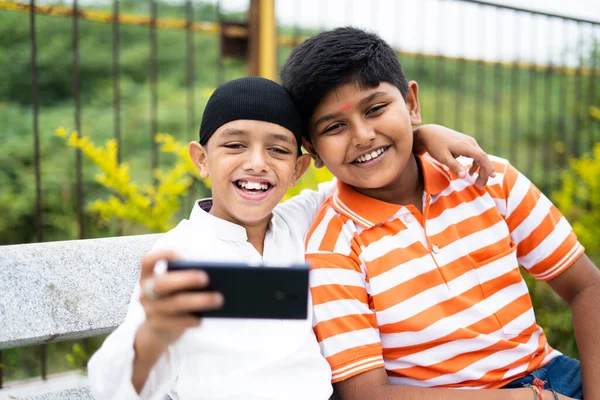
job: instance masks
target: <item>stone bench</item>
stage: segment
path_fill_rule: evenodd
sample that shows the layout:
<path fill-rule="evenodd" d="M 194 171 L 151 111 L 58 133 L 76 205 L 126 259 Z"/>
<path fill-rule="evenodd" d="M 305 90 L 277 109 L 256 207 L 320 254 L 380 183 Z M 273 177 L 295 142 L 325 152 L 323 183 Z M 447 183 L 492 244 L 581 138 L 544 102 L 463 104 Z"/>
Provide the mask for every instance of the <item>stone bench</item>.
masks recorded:
<path fill-rule="evenodd" d="M 155 234 L 123 237 L 4 246 L 0 246 L 0 349 L 12 348 L 89 337 L 109 333 L 123 321 L 133 288 L 138 279 L 140 259 L 161 235 Z M 12 387 L 9 382 L 0 392 L 0 399 L 62 400 L 67 399 L 93 399 L 86 386 L 85 376 L 46 381 Z"/>

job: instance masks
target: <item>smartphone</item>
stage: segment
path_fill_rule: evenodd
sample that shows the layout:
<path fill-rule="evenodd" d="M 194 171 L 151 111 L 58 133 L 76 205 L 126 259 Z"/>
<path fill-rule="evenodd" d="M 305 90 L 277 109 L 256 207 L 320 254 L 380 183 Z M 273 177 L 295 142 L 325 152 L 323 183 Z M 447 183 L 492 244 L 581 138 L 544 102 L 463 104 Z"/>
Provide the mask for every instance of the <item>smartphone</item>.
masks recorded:
<path fill-rule="evenodd" d="M 167 267 L 168 271 L 177 271 L 193 269 L 205 270 L 209 277 L 209 286 L 198 291 L 218 291 L 224 296 L 224 304 L 222 309 L 193 313 L 202 318 L 244 318 L 301 320 L 307 318 L 309 283 L 309 269 L 307 264 L 297 264 L 285 267 L 269 266 L 252 266 L 240 263 L 204 262 L 188 261 L 169 261 Z"/>

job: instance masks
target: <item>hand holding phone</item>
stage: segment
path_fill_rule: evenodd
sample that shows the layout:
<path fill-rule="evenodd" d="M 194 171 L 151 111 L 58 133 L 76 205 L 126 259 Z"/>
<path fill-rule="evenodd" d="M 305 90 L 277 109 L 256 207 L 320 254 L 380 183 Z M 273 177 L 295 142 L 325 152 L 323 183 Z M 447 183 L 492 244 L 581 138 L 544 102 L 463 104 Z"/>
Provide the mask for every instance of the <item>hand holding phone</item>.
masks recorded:
<path fill-rule="evenodd" d="M 146 316 L 144 326 L 165 348 L 176 341 L 188 328 L 197 327 L 200 323 L 200 318 L 192 312 L 215 310 L 223 305 L 223 296 L 217 292 L 206 290 L 209 283 L 208 275 L 204 271 L 194 270 L 189 270 L 182 273 L 155 273 L 155 264 L 166 261 L 175 261 L 178 257 L 172 252 L 157 252 L 144 256 L 142 260 L 140 282 L 141 291 L 140 302 L 144 309 Z"/>
<path fill-rule="evenodd" d="M 306 319 L 308 310 L 309 270 L 307 264 L 299 264 L 288 266 L 251 266 L 239 263 L 182 261 L 170 260 L 167 269 L 171 275 L 195 271 L 202 271 L 208 275 L 208 283 L 205 287 L 192 289 L 198 292 L 217 292 L 222 294 L 224 298 L 223 306 L 217 309 L 197 309 L 194 313 L 197 317 L 208 318 L 248 318 L 271 319 Z"/>

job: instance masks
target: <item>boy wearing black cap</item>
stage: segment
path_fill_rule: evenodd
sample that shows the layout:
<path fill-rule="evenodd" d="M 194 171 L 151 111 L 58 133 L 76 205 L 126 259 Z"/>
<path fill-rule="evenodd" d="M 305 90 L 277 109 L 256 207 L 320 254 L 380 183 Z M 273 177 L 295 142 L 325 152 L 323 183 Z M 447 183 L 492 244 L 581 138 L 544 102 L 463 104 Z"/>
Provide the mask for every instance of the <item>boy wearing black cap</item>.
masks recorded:
<path fill-rule="evenodd" d="M 204 319 L 199 329 L 200 320 L 188 312 L 216 309 L 224 303 L 219 293 L 191 293 L 189 289 L 206 287 L 209 278 L 202 271 L 154 274 L 153 267 L 157 260 L 179 257 L 192 260 L 240 262 L 250 264 L 287 265 L 304 260 L 304 237 L 319 205 L 332 190 L 332 183 L 319 192 L 306 193 L 278 206 L 288 187 L 295 183 L 309 165 L 309 157 L 300 153 L 301 119 L 286 92 L 280 85 L 262 78 L 249 77 L 232 81 L 220 86 L 210 98 L 204 112 L 200 133 L 200 142 L 189 143 L 189 152 L 203 178 L 211 177 L 213 199 L 196 202 L 189 218 L 167 233 L 156 243 L 151 254 L 142 259 L 140 285 L 136 285 L 125 321 L 105 342 L 88 365 L 91 392 L 99 399 L 163 399 L 167 393 L 174 399 L 279 399 L 328 399 L 332 392 L 330 368 L 320 352 L 312 327 L 312 318 L 301 321 L 224 320 Z"/>

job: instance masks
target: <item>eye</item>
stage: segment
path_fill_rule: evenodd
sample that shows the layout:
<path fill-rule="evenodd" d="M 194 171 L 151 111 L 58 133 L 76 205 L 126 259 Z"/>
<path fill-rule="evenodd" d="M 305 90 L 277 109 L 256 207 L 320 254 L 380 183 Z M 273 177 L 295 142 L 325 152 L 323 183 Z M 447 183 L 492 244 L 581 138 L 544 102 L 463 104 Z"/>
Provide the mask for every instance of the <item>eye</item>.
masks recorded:
<path fill-rule="evenodd" d="M 270 148 L 270 150 L 278 154 L 284 155 L 288 155 L 292 152 L 284 148 L 278 147 L 272 147 L 274 148 Z"/>
<path fill-rule="evenodd" d="M 383 110 L 387 105 L 388 104 L 378 104 L 369 109 L 366 113 L 366 115 L 371 115 L 375 114 L 379 111 Z"/>
<path fill-rule="evenodd" d="M 239 143 L 228 143 L 223 145 L 223 147 L 230 149 L 242 149 L 246 147 L 243 144 Z"/>
<path fill-rule="evenodd" d="M 334 123 L 326 128 L 321 134 L 330 133 L 344 126 L 344 124 L 342 123 Z"/>

